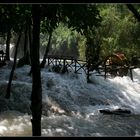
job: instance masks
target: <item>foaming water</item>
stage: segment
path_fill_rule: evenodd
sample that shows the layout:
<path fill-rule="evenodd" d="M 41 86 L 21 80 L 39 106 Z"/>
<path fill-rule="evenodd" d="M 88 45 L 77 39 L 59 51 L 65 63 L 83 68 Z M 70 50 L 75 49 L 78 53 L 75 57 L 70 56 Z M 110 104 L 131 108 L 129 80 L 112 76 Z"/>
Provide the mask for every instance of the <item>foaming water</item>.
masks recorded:
<path fill-rule="evenodd" d="M 134 69 L 133 71 L 134 81 L 131 81 L 130 76 L 110 78 L 104 79 L 105 78 L 93 75 L 90 78 L 92 83 L 87 83 L 86 79 L 86 75 L 84 73 L 80 74 L 71 73 L 61 74 L 50 72 L 49 73 L 47 68 L 43 68 L 41 72 L 42 90 L 42 100 L 43 104 L 42 113 L 42 135 L 45 136 L 140 136 L 140 110 L 139 112 L 140 104 L 140 69 Z M 28 74 L 30 70 L 30 66 L 25 66 L 21 68 L 16 69 L 12 83 L 11 92 L 11 96 L 9 100 L 5 99 L 6 89 L 8 81 L 11 68 L 9 64 L 0 69 L 0 79 L 1 77 L 0 86 L 0 136 L 31 136 L 31 122 L 30 99 L 32 87 L 32 78 Z M 117 108 L 128 109 L 133 113 L 129 115 L 104 115 L 99 112 L 100 109 L 119 109 Z"/>
<path fill-rule="evenodd" d="M 17 111 L 4 111 L 4 112 L 0 114 L 0 136 L 30 136 L 32 135 L 31 131 L 32 132 L 31 122 L 30 120 L 30 116 L 26 114 L 21 113 Z"/>

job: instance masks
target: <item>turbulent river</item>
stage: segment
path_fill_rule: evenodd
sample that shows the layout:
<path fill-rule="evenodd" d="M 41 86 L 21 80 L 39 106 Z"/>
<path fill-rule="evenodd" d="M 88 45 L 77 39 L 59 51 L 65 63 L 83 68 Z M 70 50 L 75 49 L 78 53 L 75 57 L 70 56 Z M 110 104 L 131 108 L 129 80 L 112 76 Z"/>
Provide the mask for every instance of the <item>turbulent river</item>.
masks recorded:
<path fill-rule="evenodd" d="M 112 136 L 140 136 L 140 69 L 138 68 L 133 70 L 134 81 L 131 81 L 129 76 L 110 78 L 104 79 L 104 77 L 92 75 L 90 78 L 92 83 L 86 83 L 86 76 L 84 73 L 80 74 L 76 74 L 72 72 L 64 74 L 49 72 L 47 68 L 43 68 L 41 72 L 42 88 L 42 99 L 43 103 L 42 114 L 42 136 L 50 136 L 54 137 L 59 136 L 86 137 L 93 136 L 97 137 Z M 20 68 L 16 68 L 13 79 L 12 84 L 11 91 L 11 95 L 10 99 L 5 99 L 6 90 L 10 72 L 11 72 L 11 63 L 6 66 L 0 68 L 0 136 L 32 136 L 31 114 L 30 107 L 31 102 L 30 99 L 32 87 L 32 78 L 28 74 L 30 70 L 30 66 L 26 65 L 26 66 Z M 113 115 L 104 114 L 100 113 L 99 109 L 118 109 L 118 108 L 131 110 L 131 114 L 123 115 Z"/>

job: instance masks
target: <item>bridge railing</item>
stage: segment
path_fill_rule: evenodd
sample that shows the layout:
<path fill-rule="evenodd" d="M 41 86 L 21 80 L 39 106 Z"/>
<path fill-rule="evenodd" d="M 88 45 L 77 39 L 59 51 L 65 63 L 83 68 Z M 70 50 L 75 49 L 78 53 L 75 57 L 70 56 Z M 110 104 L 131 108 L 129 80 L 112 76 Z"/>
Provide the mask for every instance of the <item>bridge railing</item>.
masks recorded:
<path fill-rule="evenodd" d="M 81 60 L 77 60 L 77 59 L 71 56 L 60 56 L 52 55 L 48 55 L 47 60 L 48 58 L 48 66 L 51 65 L 55 66 L 59 65 L 63 65 L 61 66 L 66 67 L 71 69 L 76 73 L 81 73 L 79 72 L 81 69 L 84 70 L 86 73 L 86 63 L 87 65 L 86 61 Z"/>
<path fill-rule="evenodd" d="M 60 56 L 52 55 L 48 55 L 47 60 L 48 58 L 48 66 L 52 65 L 53 66 L 60 66 L 69 68 L 75 72 L 75 73 L 79 74 L 81 73 L 80 70 L 83 70 L 87 76 L 87 81 L 91 81 L 90 80 L 89 78 L 91 74 L 96 74 L 92 71 L 94 70 L 90 70 L 90 67 L 88 63 L 86 62 L 88 61 L 79 60 L 71 56 Z M 114 68 L 109 67 L 111 66 L 104 65 L 106 66 L 99 66 L 98 69 L 100 72 L 104 72 L 104 74 L 99 74 L 96 76 L 104 76 L 105 80 L 107 78 L 108 72 L 109 71 L 114 71 L 120 69 L 127 69 L 131 72 L 130 73 L 131 80 L 133 80 L 132 69 L 136 68 L 133 66 L 126 66 L 128 67 L 124 66 L 125 67 L 121 66 L 121 67 L 118 66 Z"/>

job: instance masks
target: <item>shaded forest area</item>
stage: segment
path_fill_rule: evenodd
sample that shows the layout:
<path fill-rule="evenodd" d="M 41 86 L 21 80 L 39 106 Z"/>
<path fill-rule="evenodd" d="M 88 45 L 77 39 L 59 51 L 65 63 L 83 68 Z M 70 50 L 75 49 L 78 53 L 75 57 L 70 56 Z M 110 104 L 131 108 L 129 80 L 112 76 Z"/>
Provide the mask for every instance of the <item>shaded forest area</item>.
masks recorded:
<path fill-rule="evenodd" d="M 32 119 L 31 119 L 33 131 L 33 136 L 41 136 L 41 130 L 42 94 L 40 70 L 45 66 L 47 55 L 49 54 L 65 56 L 72 56 L 78 59 L 86 60 L 96 65 L 99 61 L 103 59 L 107 56 L 115 52 L 124 52 L 130 62 L 133 57 L 140 57 L 140 45 L 140 32 L 139 28 L 140 26 L 139 19 L 140 21 L 139 9 L 140 11 L 139 5 L 111 4 L 91 4 L 79 5 L 61 4 L 51 5 L 47 4 L 41 5 L 20 5 L 16 4 L 14 5 L 0 5 L 0 15 L 1 13 L 0 22 L 0 39 L 1 49 L 5 50 L 6 56 L 6 61 L 10 61 L 10 57 L 14 57 L 14 61 L 9 80 L 7 88 L 7 93 L 5 97 L 8 99 L 10 98 L 10 89 L 14 71 L 16 67 L 20 67 L 26 64 L 31 65 L 31 69 L 28 75 L 32 75 L 33 82 L 32 87 L 31 103 Z M 10 48 L 10 44 L 15 45 L 12 52 Z M 43 59 L 41 64 L 39 58 Z M 17 64 L 17 58 L 19 59 Z M 3 48 L 4 44 L 6 46 Z"/>
<path fill-rule="evenodd" d="M 95 43 L 100 45 L 101 49 L 100 56 L 101 57 L 103 58 L 109 54 L 111 54 L 116 51 L 120 51 L 125 52 L 128 58 L 131 58 L 132 55 L 136 55 L 136 56 L 140 57 L 139 50 L 139 45 L 140 41 L 139 34 L 139 29 L 140 25 L 136 18 L 134 17 L 132 12 L 128 9 L 126 5 L 122 4 L 111 4 L 106 5 L 98 4 L 98 8 L 100 12 L 100 14 L 102 18 L 101 26 L 97 28 L 96 27 Z M 73 56 L 83 60 L 86 59 L 85 56 L 86 36 L 82 35 L 75 30 L 72 30 L 72 28 L 68 28 L 66 24 L 60 22 L 58 26 L 52 33 L 52 37 L 51 38 L 49 54 L 60 55 Z M 43 58 L 44 52 L 48 42 L 49 38 L 49 34 L 46 32 L 41 32 L 40 35 L 40 58 Z M 18 56 L 20 59 L 23 55 L 24 37 L 25 39 L 24 33 L 22 33 L 22 38 L 19 45 Z M 15 44 L 16 42 L 17 37 L 17 33 L 13 32 L 12 31 L 11 44 Z M 0 43 L 1 45 L 6 43 L 6 36 L 1 35 L 0 39 Z M 14 57 L 14 49 L 11 53 L 11 56 Z M 138 4 L 134 6 L 138 7 Z M 40 25 L 43 25 L 42 21 Z"/>

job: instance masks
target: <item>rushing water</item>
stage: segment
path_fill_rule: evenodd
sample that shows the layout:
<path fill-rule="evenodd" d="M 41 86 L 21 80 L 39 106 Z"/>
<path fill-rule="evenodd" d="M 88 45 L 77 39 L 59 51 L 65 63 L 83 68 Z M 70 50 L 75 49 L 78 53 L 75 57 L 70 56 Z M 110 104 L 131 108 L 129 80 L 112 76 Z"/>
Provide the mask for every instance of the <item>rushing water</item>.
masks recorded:
<path fill-rule="evenodd" d="M 84 73 L 80 74 L 75 74 L 72 72 L 64 74 L 49 72 L 47 68 L 44 68 L 41 72 L 43 105 L 42 118 L 42 136 L 97 136 L 140 136 L 140 69 L 138 68 L 133 70 L 134 81 L 131 80 L 129 76 L 110 78 L 104 79 L 104 77 L 92 75 L 91 78 L 91 83 L 86 83 L 86 77 Z M 6 91 L 7 84 L 9 79 L 9 75 L 11 70 L 11 64 L 7 65 L 9 66 L 5 66 L 0 69 L 0 132 L 0 136 L 31 136 L 32 134 L 31 118 L 30 103 L 31 103 L 30 98 L 32 87 L 32 78 L 28 74 L 30 70 L 30 66 L 27 65 L 21 68 L 16 69 L 12 83 L 11 92 L 11 96 L 9 100 L 4 98 Z M 116 108 L 129 109 L 132 113 L 129 115 L 106 115 L 99 112 L 99 109 L 118 109 Z"/>

